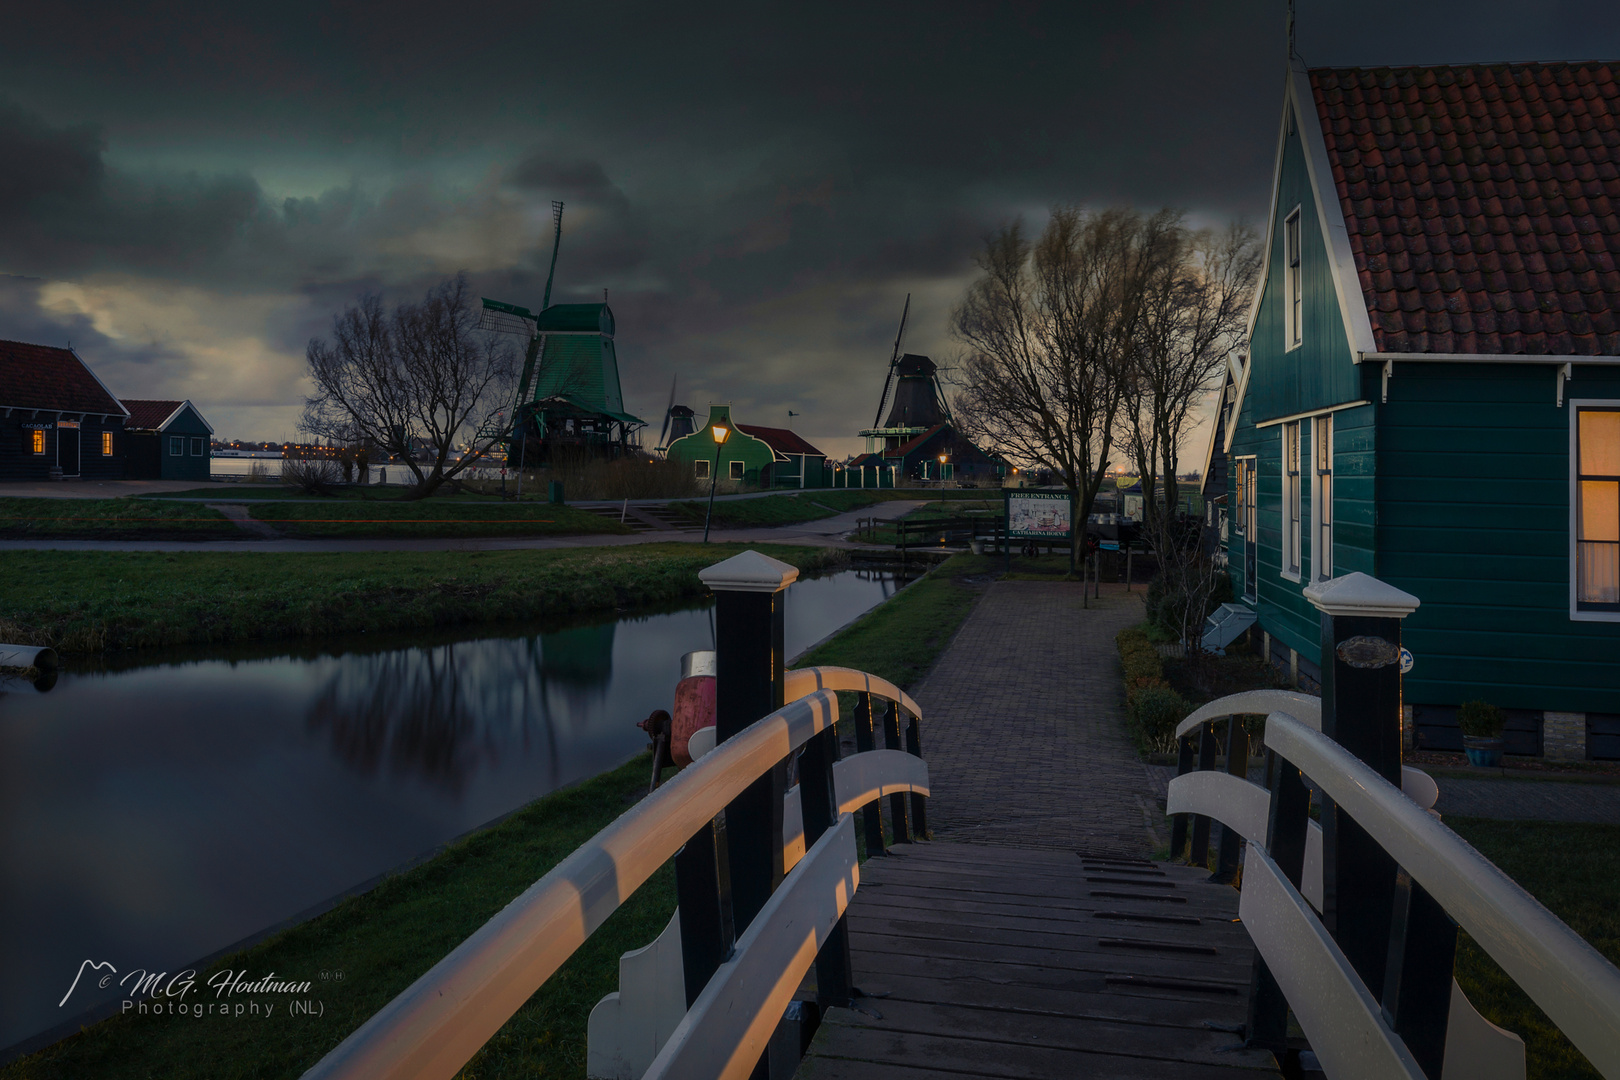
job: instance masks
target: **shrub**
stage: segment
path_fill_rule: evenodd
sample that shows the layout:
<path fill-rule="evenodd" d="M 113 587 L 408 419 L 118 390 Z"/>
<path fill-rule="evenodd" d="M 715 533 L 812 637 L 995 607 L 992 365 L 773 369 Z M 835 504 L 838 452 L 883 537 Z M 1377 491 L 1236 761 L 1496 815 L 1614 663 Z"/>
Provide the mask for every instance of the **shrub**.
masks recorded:
<path fill-rule="evenodd" d="M 1500 736 L 1505 725 L 1505 718 L 1501 709 L 1482 700 L 1464 702 L 1460 707 L 1457 714 L 1458 723 L 1464 735 L 1479 738 L 1495 738 Z"/>
<path fill-rule="evenodd" d="M 281 462 L 281 483 L 297 488 L 302 494 L 323 495 L 332 495 L 341 481 L 341 467 L 337 461 L 328 457 L 294 458 L 289 456 Z"/>
<path fill-rule="evenodd" d="M 1129 710 L 1129 730 L 1142 753 L 1162 753 L 1174 749 L 1176 726 L 1192 711 L 1185 699 L 1164 681 L 1140 685 L 1134 693 Z"/>
<path fill-rule="evenodd" d="M 1126 691 L 1127 729 L 1139 751 L 1144 754 L 1166 752 L 1173 748 L 1175 727 L 1191 710 L 1189 704 L 1165 680 L 1161 659 L 1143 627 L 1126 628 L 1117 635 L 1116 643 L 1120 653 Z"/>

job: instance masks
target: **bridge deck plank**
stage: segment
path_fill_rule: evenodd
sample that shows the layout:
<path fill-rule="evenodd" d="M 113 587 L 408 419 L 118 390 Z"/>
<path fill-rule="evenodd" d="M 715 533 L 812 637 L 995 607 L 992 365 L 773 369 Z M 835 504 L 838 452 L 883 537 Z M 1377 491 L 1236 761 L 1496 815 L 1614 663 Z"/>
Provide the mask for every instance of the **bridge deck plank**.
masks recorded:
<path fill-rule="evenodd" d="M 1236 920 L 1237 891 L 1208 883 L 1205 871 L 1143 862 L 1102 865 L 1069 852 L 939 842 L 895 847 L 891 856 L 867 860 L 848 916 L 856 984 L 869 995 L 852 1010 L 829 1010 L 798 1075 L 819 1080 L 937 1075 L 1022 1080 L 1080 1076 L 1129 1078 L 1276 1075 L 1271 1055 L 1234 1048 L 1238 1037 L 1216 1029 L 1242 1023 L 1253 948 Z M 1121 938 L 1158 947 L 1140 948 L 1104 944 Z M 1214 948 L 1213 955 L 1178 950 Z"/>

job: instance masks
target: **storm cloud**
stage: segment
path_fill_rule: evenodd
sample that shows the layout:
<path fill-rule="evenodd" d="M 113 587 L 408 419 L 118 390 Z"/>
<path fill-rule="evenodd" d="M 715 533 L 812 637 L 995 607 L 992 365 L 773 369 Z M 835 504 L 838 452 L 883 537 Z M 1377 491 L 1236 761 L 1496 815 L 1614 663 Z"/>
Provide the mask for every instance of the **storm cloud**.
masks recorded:
<path fill-rule="evenodd" d="M 571 5 L 286 4 L 267 12 L 184 1 L 164 4 L 80 3 L 70 23 L 40 6 L 13 13 L 0 48 L 0 275 L 0 336 L 75 345 L 122 394 L 193 397 L 227 437 L 289 436 L 303 392 L 303 345 L 363 290 L 405 298 L 462 269 L 485 295 L 537 306 L 550 260 L 552 199 L 567 203 L 554 300 L 611 298 L 628 407 L 656 423 L 673 375 L 688 405 L 732 400 L 740 418 L 781 425 L 792 408 L 800 431 L 841 453 L 870 419 L 904 296 L 914 294 L 907 348 L 950 358 L 946 324 L 985 233 L 1019 214 L 1036 223 L 1053 203 L 1172 205 L 1207 223 L 1265 214 L 1284 66 L 1284 4 L 1082 3 Z M 1615 55 L 1620 31 L 1608 6 L 1434 3 L 1421 8 L 1389 2 L 1301 4 L 1298 47 L 1310 64 L 1368 65 Z"/>

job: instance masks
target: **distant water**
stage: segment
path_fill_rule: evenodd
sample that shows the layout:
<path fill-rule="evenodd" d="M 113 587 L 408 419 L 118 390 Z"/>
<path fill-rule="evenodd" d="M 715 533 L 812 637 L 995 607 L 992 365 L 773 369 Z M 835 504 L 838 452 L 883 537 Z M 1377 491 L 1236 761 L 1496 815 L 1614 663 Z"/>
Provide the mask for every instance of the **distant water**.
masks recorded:
<path fill-rule="evenodd" d="M 0 683 L 0 1010 L 0 1047 L 12 1045 L 116 996 L 82 979 L 66 1005 L 58 1005 L 84 960 L 171 972 L 372 878 L 551 791 L 612 768 L 648 744 L 635 722 L 671 704 L 681 653 L 712 647 L 712 608 L 696 607 L 610 621 L 554 624 L 499 636 L 376 637 L 260 650 L 196 650 L 68 667 L 48 694 L 23 683 Z M 893 593 L 900 584 L 890 572 L 848 571 L 795 583 L 787 595 L 786 646 L 792 656 Z"/>

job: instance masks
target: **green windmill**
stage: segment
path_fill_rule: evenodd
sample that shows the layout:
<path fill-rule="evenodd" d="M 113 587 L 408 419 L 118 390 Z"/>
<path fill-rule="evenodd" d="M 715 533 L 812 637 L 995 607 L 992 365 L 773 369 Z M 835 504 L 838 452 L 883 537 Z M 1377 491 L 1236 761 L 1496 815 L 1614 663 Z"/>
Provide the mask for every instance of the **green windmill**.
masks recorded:
<path fill-rule="evenodd" d="M 601 304 L 556 304 L 550 302 L 560 244 L 563 202 L 553 201 L 554 245 L 542 306 L 538 314 L 520 306 L 484 298 L 482 326 L 491 331 L 527 335 L 529 342 L 507 433 L 508 467 L 547 463 L 557 457 L 615 459 L 631 451 L 631 436 L 646 423 L 625 412 L 614 341 L 615 321 L 605 297 Z"/>

